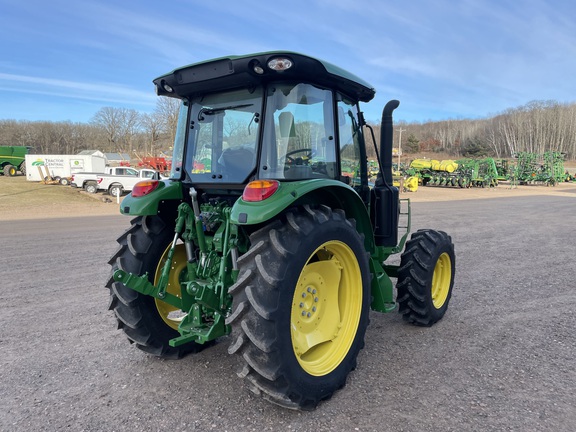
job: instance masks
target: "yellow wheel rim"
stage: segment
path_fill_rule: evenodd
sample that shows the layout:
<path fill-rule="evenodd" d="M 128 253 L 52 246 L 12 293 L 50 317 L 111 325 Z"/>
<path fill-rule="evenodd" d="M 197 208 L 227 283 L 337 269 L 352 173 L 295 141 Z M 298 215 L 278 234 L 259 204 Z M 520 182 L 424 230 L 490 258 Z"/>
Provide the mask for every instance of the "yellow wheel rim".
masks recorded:
<path fill-rule="evenodd" d="M 445 252 L 440 255 L 437 261 L 434 270 L 431 289 L 432 299 L 433 304 L 436 309 L 440 309 L 445 303 L 449 293 L 450 289 L 452 274 L 452 265 L 450 256 Z"/>
<path fill-rule="evenodd" d="M 362 312 L 362 277 L 358 261 L 353 251 L 345 244 L 339 241 L 329 241 L 318 247 L 309 258 L 300 275 L 296 285 L 291 310 L 291 337 L 293 349 L 299 363 L 306 372 L 314 376 L 322 376 L 330 373 L 341 363 L 349 351 L 355 338 Z"/>
<path fill-rule="evenodd" d="M 186 269 L 187 261 L 184 244 L 177 244 L 173 257 L 172 266 L 169 275 L 167 288 L 167 292 L 181 298 L 180 278 L 182 274 Z M 160 316 L 165 323 L 173 329 L 177 330 L 180 323 L 185 315 L 181 310 L 159 299 L 155 299 L 156 307 Z M 157 284 L 161 276 L 162 270 L 168 254 L 170 246 L 168 246 L 160 260 L 155 273 L 154 284 Z"/>

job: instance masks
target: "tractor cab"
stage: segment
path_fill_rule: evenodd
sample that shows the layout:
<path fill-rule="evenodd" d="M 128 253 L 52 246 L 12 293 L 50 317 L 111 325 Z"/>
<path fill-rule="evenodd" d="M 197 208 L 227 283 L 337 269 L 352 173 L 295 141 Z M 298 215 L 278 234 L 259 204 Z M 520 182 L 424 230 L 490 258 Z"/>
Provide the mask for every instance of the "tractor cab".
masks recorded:
<path fill-rule="evenodd" d="M 191 65 L 174 71 L 155 80 L 158 95 L 181 98 L 182 102 L 173 157 L 171 179 L 192 186 L 208 199 L 215 194 L 221 199 L 225 195 L 232 204 L 242 193 L 245 201 L 261 200 L 279 189 L 281 183 L 326 180 L 342 183 L 354 190 L 366 209 L 371 207 L 370 220 L 365 223 L 375 235 L 376 245 L 391 247 L 397 246 L 398 192 L 392 185 L 391 169 L 392 111 L 397 105 L 393 106 L 383 119 L 382 156 L 377 159 L 385 161 L 375 188 L 369 189 L 366 149 L 362 127 L 364 123 L 358 103 L 372 100 L 374 89 L 361 79 L 328 63 L 295 53 L 274 52 L 247 56 L 218 59 Z M 320 198 L 312 192 L 307 199 L 324 202 L 327 196 L 331 206 L 350 208 L 357 206 L 353 201 L 337 198 L 348 193 L 335 187 L 324 189 L 325 184 L 318 184 L 317 190 L 329 191 Z M 358 219 L 358 210 L 351 210 L 351 215 Z M 238 223 L 249 222 L 246 217 Z"/>
<path fill-rule="evenodd" d="M 295 53 L 266 53 L 252 56 L 227 58 L 185 67 L 155 80 L 158 94 L 183 99 L 174 151 L 171 178 L 192 184 L 204 190 L 225 189 L 231 192 L 241 190 L 250 182 L 256 180 L 269 180 L 285 182 L 319 179 L 337 180 L 352 186 L 368 204 L 366 156 L 362 134 L 358 100 L 371 100 L 374 90 L 361 80 L 326 63 Z"/>

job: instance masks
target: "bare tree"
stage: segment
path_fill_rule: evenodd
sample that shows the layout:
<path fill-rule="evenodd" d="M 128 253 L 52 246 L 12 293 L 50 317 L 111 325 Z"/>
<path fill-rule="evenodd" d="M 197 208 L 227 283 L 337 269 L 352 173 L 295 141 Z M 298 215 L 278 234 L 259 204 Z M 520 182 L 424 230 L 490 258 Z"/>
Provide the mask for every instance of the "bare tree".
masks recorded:
<path fill-rule="evenodd" d="M 180 99 L 176 99 L 167 97 L 158 97 L 155 113 L 161 120 L 164 134 L 167 134 L 169 141 L 172 145 L 175 139 L 176 131 L 181 103 Z"/>
<path fill-rule="evenodd" d="M 111 107 L 103 107 L 92 117 L 92 124 L 99 126 L 105 131 L 107 140 L 107 150 L 110 152 L 114 152 L 119 144 L 122 127 L 123 116 L 121 110 Z"/>
<path fill-rule="evenodd" d="M 150 153 L 156 155 L 155 146 L 161 135 L 162 129 L 163 120 L 157 112 L 155 112 L 151 114 L 144 114 L 141 118 L 142 128 L 146 135 L 145 146 L 144 152 L 148 154 L 148 148 L 150 149 Z"/>
<path fill-rule="evenodd" d="M 125 147 L 129 150 L 130 154 L 135 150 L 134 140 L 136 135 L 139 133 L 141 125 L 141 116 L 139 112 L 135 110 L 122 108 L 120 111 L 120 120 L 121 118 L 120 130 L 121 138 L 125 145 Z"/>

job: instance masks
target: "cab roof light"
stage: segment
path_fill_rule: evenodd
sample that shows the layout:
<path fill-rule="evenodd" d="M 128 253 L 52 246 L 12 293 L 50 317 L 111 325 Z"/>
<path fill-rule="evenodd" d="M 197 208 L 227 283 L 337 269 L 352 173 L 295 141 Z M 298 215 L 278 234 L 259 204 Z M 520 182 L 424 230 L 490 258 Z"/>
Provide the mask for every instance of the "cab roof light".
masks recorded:
<path fill-rule="evenodd" d="M 270 69 L 277 71 L 284 71 L 290 69 L 293 65 L 293 61 L 290 59 L 286 57 L 276 57 L 271 59 L 270 59 L 267 64 Z"/>
<path fill-rule="evenodd" d="M 249 202 L 257 202 L 262 201 L 268 198 L 274 194 L 278 190 L 279 186 L 279 182 L 274 180 L 256 180 L 249 183 L 245 188 L 242 197 L 243 200 Z"/>
<path fill-rule="evenodd" d="M 146 195 L 150 193 L 155 190 L 159 186 L 160 182 L 157 180 L 145 180 L 137 183 L 134 187 L 131 193 L 132 197 L 141 197 Z"/>
<path fill-rule="evenodd" d="M 160 85 L 165 92 L 169 93 L 173 93 L 174 91 L 174 90 L 165 80 L 161 80 Z M 158 84 L 156 88 L 156 92 L 158 95 Z"/>
<path fill-rule="evenodd" d="M 254 72 L 260 75 L 264 74 L 265 71 L 263 67 L 259 61 L 255 59 L 250 63 L 250 65 Z"/>

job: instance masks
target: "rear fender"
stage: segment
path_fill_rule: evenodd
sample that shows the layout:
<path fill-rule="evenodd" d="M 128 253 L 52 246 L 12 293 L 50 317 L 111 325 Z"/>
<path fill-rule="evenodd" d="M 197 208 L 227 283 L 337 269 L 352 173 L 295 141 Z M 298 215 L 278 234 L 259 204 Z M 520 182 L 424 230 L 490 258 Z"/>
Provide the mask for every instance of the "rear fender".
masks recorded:
<path fill-rule="evenodd" d="M 334 209 L 343 209 L 346 214 L 347 218 L 354 218 L 356 222 L 356 229 L 364 235 L 365 249 L 370 252 L 374 252 L 374 237 L 368 212 L 361 198 L 353 188 L 339 181 L 324 179 L 309 180 L 290 182 L 281 182 L 279 188 L 271 197 L 259 202 L 247 202 L 240 197 L 233 206 L 231 214 L 231 222 L 240 226 L 258 225 L 273 219 L 290 207 L 305 205 L 326 205 Z"/>

